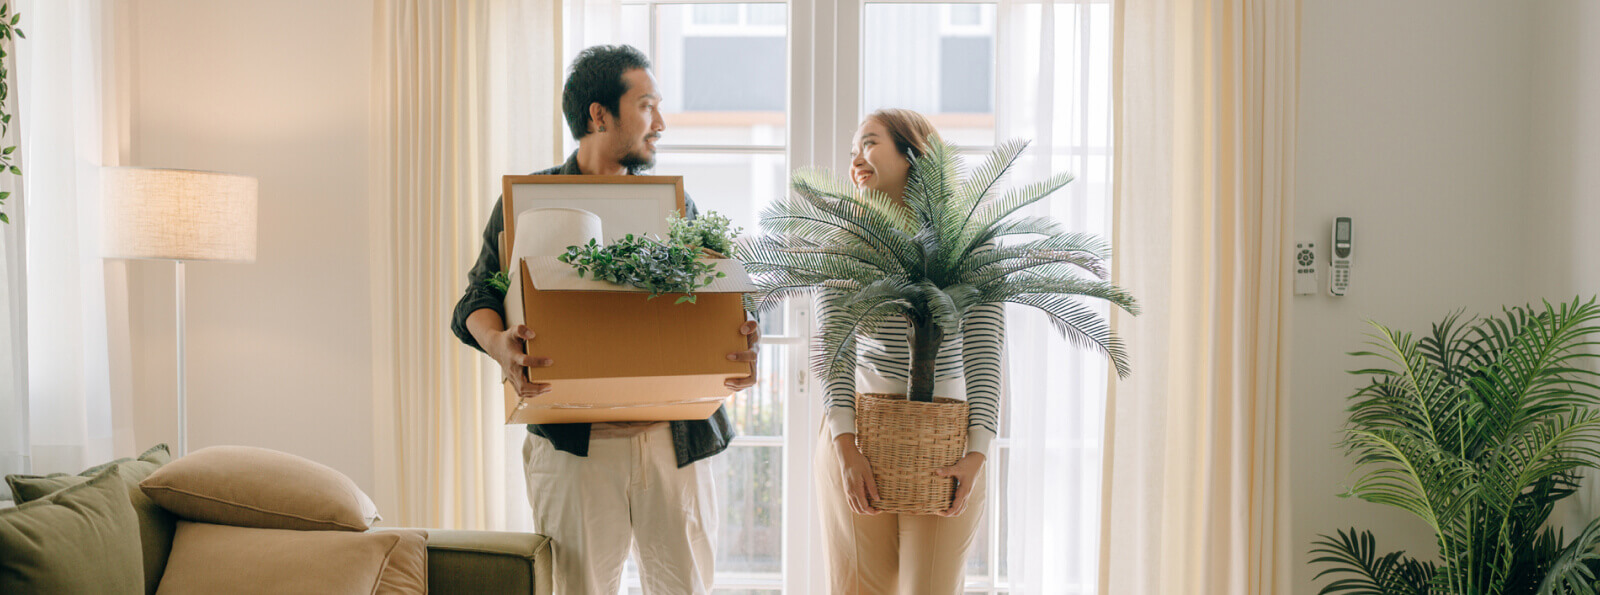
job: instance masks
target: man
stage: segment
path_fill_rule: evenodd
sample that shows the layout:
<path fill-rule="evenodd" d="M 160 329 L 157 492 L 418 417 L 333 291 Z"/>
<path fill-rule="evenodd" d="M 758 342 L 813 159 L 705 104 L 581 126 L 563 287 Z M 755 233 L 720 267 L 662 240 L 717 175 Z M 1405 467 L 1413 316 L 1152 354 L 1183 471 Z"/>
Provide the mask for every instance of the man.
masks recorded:
<path fill-rule="evenodd" d="M 553 538 L 555 592 L 564 594 L 617 593 L 630 545 L 635 553 L 645 593 L 708 593 L 713 580 L 713 550 L 717 520 L 709 457 L 725 450 L 734 433 L 725 411 L 719 408 L 710 419 L 695 421 L 531 425 L 523 449 L 527 487 L 536 531 Z M 598 46 L 583 50 L 573 63 L 563 93 L 563 112 L 579 147 L 564 164 L 533 175 L 631 175 L 653 167 L 656 140 L 665 128 L 658 106 L 661 101 L 647 56 L 629 46 Z M 500 268 L 498 237 L 505 227 L 498 202 L 485 230 L 482 252 L 469 274 L 470 284 L 455 308 L 452 330 L 463 342 L 495 358 L 519 395 L 532 398 L 550 391 L 550 385 L 526 381 L 525 368 L 560 365 L 550 359 L 524 353 L 524 342 L 534 338 L 538 329 L 504 326 L 503 297 L 488 281 Z M 747 321 L 739 330 L 750 338 L 750 350 L 729 354 L 729 360 L 755 362 L 756 323 Z M 726 387 L 736 391 L 755 385 L 755 376 L 728 380 Z M 697 215 L 696 205 L 685 197 L 686 218 Z"/>

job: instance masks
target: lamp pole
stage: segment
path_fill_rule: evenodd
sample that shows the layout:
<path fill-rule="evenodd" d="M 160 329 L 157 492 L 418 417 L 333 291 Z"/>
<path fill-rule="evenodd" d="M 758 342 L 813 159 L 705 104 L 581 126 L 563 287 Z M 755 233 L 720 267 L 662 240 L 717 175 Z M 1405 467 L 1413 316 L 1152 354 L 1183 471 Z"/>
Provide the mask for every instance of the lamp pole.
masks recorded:
<path fill-rule="evenodd" d="M 187 422 L 185 352 L 185 261 L 175 259 L 176 269 L 176 325 L 177 371 L 178 439 L 178 450 L 179 456 L 187 455 Z"/>

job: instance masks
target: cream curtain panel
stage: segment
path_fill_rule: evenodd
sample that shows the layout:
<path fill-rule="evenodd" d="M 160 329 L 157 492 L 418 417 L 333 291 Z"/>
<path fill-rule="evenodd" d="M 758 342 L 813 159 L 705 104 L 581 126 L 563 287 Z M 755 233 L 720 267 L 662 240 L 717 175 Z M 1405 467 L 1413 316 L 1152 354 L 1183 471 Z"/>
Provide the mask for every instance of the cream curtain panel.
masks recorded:
<path fill-rule="evenodd" d="M 501 175 L 527 173 L 553 164 L 555 85 L 559 75 L 555 5 L 542 0 L 378 0 L 375 11 L 373 115 L 373 265 L 377 480 L 376 499 L 383 510 L 396 512 L 398 525 L 521 531 L 529 526 L 517 450 L 524 428 L 504 425 L 498 371 L 489 359 L 460 343 L 450 330 L 450 318 L 481 245 L 483 228 L 501 188 Z"/>
<path fill-rule="evenodd" d="M 1287 269 L 1292 212 L 1299 0 L 1118 0 L 1115 11 L 1114 90 L 1116 164 L 1114 196 L 1116 258 L 1113 274 L 1142 300 L 1144 315 L 1114 319 L 1136 359 L 1135 375 L 1112 385 L 1108 405 L 1099 592 L 1122 594 L 1264 594 L 1289 592 L 1286 429 L 1288 308 L 1291 294 Z"/>

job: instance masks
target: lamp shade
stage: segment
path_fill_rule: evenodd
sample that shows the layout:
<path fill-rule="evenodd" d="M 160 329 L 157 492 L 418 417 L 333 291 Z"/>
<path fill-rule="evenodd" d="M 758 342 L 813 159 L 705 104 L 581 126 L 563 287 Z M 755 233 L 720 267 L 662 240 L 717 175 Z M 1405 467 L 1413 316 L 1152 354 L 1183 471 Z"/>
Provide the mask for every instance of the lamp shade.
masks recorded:
<path fill-rule="evenodd" d="M 216 172 L 130 167 L 115 167 L 102 169 L 103 227 L 103 256 L 110 258 L 242 262 L 252 262 L 256 259 L 258 182 L 254 177 Z"/>

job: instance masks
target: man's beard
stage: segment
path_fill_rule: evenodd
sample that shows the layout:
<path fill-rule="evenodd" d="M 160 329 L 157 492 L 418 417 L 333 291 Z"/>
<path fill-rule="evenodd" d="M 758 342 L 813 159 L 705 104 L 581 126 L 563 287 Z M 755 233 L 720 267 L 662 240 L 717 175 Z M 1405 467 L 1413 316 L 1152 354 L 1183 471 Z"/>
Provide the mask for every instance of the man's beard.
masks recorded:
<path fill-rule="evenodd" d="M 655 166 L 653 153 L 648 152 L 648 149 L 641 146 L 635 150 L 631 150 L 624 154 L 618 161 L 627 171 L 631 175 L 636 175 L 649 170 Z"/>

